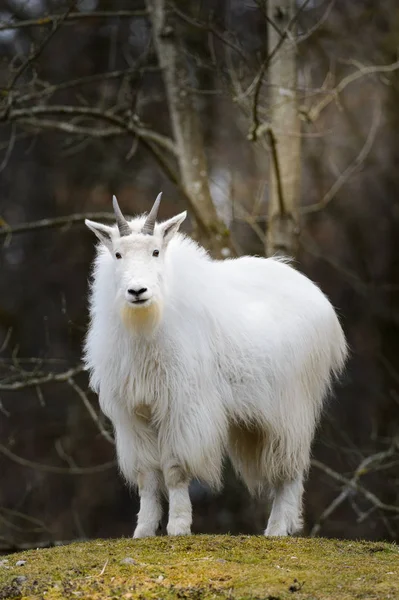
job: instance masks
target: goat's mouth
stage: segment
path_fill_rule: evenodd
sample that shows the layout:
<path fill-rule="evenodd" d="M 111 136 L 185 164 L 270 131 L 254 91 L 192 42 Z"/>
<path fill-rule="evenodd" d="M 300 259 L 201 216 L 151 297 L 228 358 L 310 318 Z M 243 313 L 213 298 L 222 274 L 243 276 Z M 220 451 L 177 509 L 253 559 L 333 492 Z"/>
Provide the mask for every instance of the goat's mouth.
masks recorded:
<path fill-rule="evenodd" d="M 127 303 L 128 305 L 132 307 L 137 306 L 149 305 L 151 302 L 151 298 L 137 298 L 135 299 L 129 299 Z"/>

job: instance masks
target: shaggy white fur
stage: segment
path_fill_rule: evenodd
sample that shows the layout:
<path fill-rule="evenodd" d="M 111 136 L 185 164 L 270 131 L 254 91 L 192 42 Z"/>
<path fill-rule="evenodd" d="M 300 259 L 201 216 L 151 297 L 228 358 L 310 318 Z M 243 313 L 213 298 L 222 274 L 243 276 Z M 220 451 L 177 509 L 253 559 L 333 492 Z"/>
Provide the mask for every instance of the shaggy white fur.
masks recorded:
<path fill-rule="evenodd" d="M 120 236 L 118 228 L 86 221 L 101 241 L 95 261 L 90 301 L 91 321 L 85 345 L 85 363 L 91 374 L 91 387 L 99 393 L 101 409 L 113 421 L 119 466 L 127 481 L 138 486 L 141 500 L 135 537 L 155 535 L 161 516 L 161 495 L 166 487 L 169 500 L 168 534 L 189 534 L 192 517 L 188 488 L 191 478 L 198 478 L 217 488 L 221 485 L 222 460 L 226 454 L 251 492 L 267 487 L 273 495 L 273 505 L 265 535 L 287 535 L 301 528 L 303 480 L 309 465 L 311 442 L 333 376 L 341 372 L 347 356 L 346 340 L 333 307 L 317 286 L 282 260 L 251 257 L 219 261 L 212 260 L 200 246 L 177 231 L 186 214 L 182 214 L 156 226 L 153 235 L 141 233 L 145 216 L 129 221 L 132 234 Z"/>

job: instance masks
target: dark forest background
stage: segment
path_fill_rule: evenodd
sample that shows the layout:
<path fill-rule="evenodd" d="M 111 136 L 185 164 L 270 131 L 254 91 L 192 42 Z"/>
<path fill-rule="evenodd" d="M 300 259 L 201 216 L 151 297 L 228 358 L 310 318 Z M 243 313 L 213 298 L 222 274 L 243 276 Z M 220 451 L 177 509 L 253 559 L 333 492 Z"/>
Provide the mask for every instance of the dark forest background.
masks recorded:
<path fill-rule="evenodd" d="M 87 288 L 95 240 L 83 223 L 85 216 L 112 222 L 111 197 L 116 194 L 123 212 L 131 215 L 148 210 L 162 189 L 161 219 L 188 208 L 190 217 L 184 229 L 208 247 L 214 256 L 270 252 L 270 234 L 276 225 L 270 181 L 276 174 L 275 156 L 279 157 L 282 188 L 291 173 L 298 177 L 294 193 L 287 191 L 285 213 L 293 228 L 282 229 L 283 243 L 295 254 L 296 266 L 324 289 L 339 313 L 352 351 L 347 370 L 329 402 L 314 445 L 314 457 L 305 495 L 306 534 L 338 537 L 399 540 L 399 8 L 395 0 L 314 0 L 310 1 L 214 0 L 164 2 L 159 0 L 83 0 L 73 3 L 51 0 L 0 0 L 0 551 L 83 538 L 131 535 L 139 501 L 124 485 L 116 469 L 112 433 L 80 365 L 82 342 L 87 325 Z M 194 532 L 262 533 L 268 508 L 266 498 L 251 500 L 226 463 L 226 486 L 217 497 L 199 483 L 193 482 Z M 278 105 L 290 110 L 290 127 L 277 126 Z M 287 67 L 295 85 L 280 86 L 277 76 Z M 155 20 L 162 4 L 165 18 L 160 31 Z M 282 68 L 273 74 L 273 61 L 280 51 Z M 271 38 L 281 45 L 272 57 Z"/>

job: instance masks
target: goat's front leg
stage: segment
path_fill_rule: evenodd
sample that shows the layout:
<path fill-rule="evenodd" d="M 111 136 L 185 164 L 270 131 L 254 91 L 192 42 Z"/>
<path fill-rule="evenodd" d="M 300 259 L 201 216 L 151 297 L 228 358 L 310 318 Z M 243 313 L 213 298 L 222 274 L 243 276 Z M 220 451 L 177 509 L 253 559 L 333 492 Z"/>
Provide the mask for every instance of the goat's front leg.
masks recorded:
<path fill-rule="evenodd" d="M 137 525 L 134 532 L 134 538 L 155 536 L 162 516 L 161 495 L 161 487 L 162 477 L 159 465 L 158 447 L 156 434 L 145 421 L 136 418 L 121 410 L 115 415 L 113 421 L 115 430 L 118 461 L 120 469 L 129 483 L 138 485 L 140 500 L 140 509 L 138 514 Z"/>
<path fill-rule="evenodd" d="M 192 508 L 189 493 L 189 487 L 190 479 L 188 475 L 181 466 L 173 462 L 166 464 L 163 470 L 165 483 L 167 488 L 169 501 L 169 516 L 167 528 L 168 535 L 188 535 L 191 533 L 192 513 Z"/>
<path fill-rule="evenodd" d="M 134 533 L 134 538 L 139 538 L 155 536 L 162 516 L 162 511 L 160 489 L 160 473 L 151 471 L 152 472 L 141 472 L 138 476 L 138 483 L 140 499 L 140 509 L 138 514 L 137 523 Z"/>

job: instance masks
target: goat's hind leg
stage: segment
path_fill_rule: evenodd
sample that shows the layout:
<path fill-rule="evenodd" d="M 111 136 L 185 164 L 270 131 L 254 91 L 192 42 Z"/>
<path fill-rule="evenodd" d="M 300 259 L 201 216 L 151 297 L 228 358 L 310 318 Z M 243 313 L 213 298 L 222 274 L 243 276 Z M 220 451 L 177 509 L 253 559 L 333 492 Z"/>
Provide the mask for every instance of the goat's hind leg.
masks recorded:
<path fill-rule="evenodd" d="M 137 523 L 134 533 L 134 538 L 138 538 L 155 536 L 162 516 L 162 510 L 160 484 L 161 472 L 149 471 L 151 472 L 141 472 L 138 476 L 138 483 L 140 499 L 140 509 L 138 514 Z"/>
<path fill-rule="evenodd" d="M 302 507 L 303 485 L 303 476 L 302 474 L 289 481 L 285 481 L 275 487 L 274 489 L 272 509 L 269 518 L 268 524 L 265 533 L 266 536 L 285 536 L 293 534 L 302 528 Z"/>

